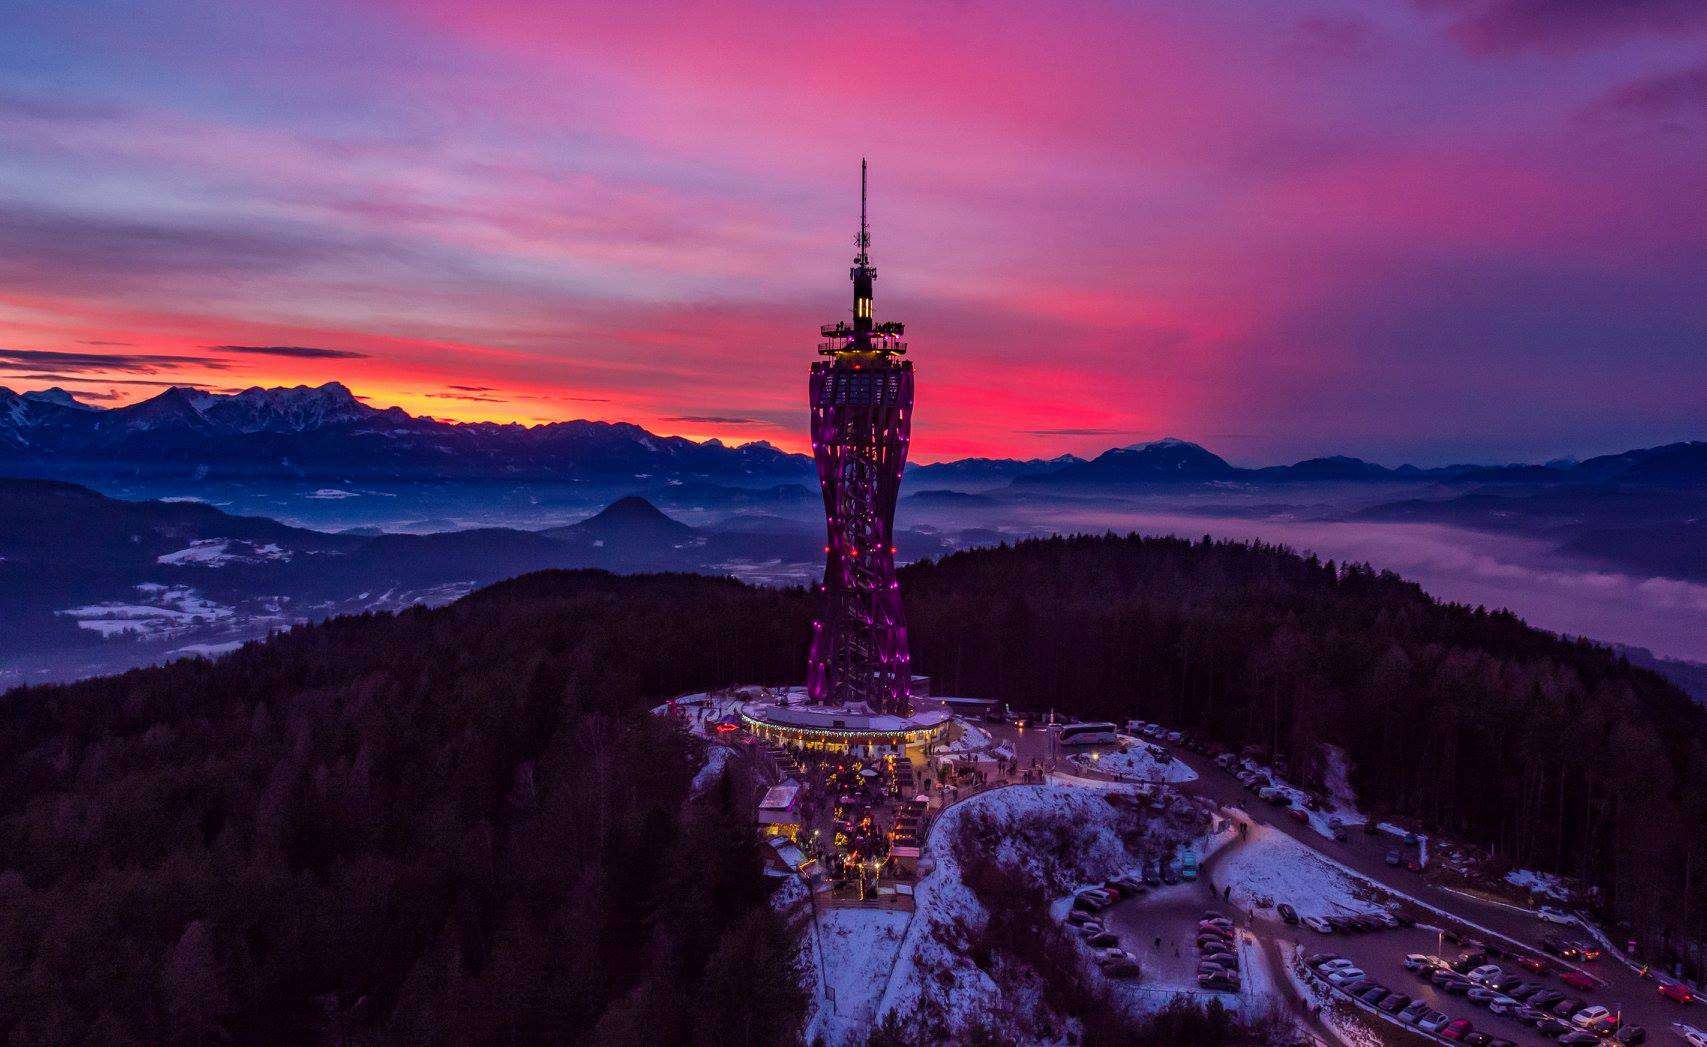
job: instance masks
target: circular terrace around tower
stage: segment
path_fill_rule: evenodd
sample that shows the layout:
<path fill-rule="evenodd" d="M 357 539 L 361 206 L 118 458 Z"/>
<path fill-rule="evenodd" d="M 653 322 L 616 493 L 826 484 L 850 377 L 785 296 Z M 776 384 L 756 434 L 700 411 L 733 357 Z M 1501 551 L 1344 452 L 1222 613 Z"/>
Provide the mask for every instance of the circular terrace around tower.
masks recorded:
<path fill-rule="evenodd" d="M 814 751 L 871 755 L 916 753 L 940 740 L 953 715 L 947 709 L 932 709 L 905 716 L 871 713 L 862 706 L 852 707 L 818 705 L 770 700 L 745 702 L 738 710 L 739 721 L 750 734 L 780 745 Z"/>

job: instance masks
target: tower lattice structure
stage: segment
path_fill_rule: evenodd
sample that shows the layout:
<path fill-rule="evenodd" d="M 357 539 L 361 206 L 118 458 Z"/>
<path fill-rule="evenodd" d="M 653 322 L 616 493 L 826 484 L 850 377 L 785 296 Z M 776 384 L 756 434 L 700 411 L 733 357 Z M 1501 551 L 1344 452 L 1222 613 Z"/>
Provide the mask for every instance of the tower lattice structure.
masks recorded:
<path fill-rule="evenodd" d="M 818 351 L 824 358 L 812 364 L 809 385 L 812 445 L 826 512 L 827 538 L 822 608 L 811 641 L 808 680 L 810 699 L 821 704 L 865 705 L 874 713 L 909 715 L 911 672 L 906 627 L 894 562 L 893 518 L 908 447 L 914 399 L 914 374 L 900 322 L 876 323 L 873 316 L 873 285 L 877 274 L 869 259 L 870 238 L 866 214 L 866 165 L 862 159 L 860 227 L 851 278 L 854 286 L 853 320 L 823 326 Z"/>

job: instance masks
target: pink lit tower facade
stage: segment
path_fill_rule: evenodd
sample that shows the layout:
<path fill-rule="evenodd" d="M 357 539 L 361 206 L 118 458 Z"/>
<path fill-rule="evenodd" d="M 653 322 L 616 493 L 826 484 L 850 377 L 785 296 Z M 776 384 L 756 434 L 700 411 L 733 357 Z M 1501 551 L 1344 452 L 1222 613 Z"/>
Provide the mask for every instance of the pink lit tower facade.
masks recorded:
<path fill-rule="evenodd" d="M 894 562 L 893 518 L 908 447 L 914 400 L 914 375 L 900 322 L 875 323 L 873 312 L 873 285 L 877 274 L 869 258 L 870 239 L 866 217 L 866 166 L 862 159 L 860 228 L 851 276 L 854 289 L 853 320 L 823 326 L 818 352 L 825 358 L 812 364 L 809 385 L 812 445 L 825 506 L 828 539 L 822 604 L 811 641 L 808 681 L 811 702 L 853 708 L 863 704 L 873 714 L 909 716 L 911 671 L 906 629 Z"/>

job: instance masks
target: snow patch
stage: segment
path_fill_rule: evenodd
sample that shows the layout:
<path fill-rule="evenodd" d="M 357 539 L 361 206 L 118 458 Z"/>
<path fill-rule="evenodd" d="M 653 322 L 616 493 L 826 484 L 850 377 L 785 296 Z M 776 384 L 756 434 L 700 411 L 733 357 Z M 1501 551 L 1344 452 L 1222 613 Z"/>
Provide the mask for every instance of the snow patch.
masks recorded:
<path fill-rule="evenodd" d="M 1214 874 L 1217 885 L 1231 885 L 1230 900 L 1244 910 L 1267 908 L 1282 902 L 1292 905 L 1301 916 L 1333 916 L 1367 912 L 1388 907 L 1374 900 L 1375 893 L 1367 884 L 1348 875 L 1287 834 L 1272 827 L 1240 819 L 1247 826 L 1245 841 L 1220 859 Z"/>
<path fill-rule="evenodd" d="M 734 750 L 724 746 L 716 745 L 708 747 L 705 763 L 696 774 L 691 784 L 691 792 L 696 794 L 706 788 L 719 777 L 727 764 L 735 754 Z"/>
<path fill-rule="evenodd" d="M 1195 780 L 1199 775 L 1182 761 L 1168 757 L 1166 753 L 1146 743 L 1137 742 L 1117 751 L 1075 754 L 1070 759 L 1080 767 L 1130 781 L 1181 783 Z"/>
<path fill-rule="evenodd" d="M 258 544 L 244 539 L 195 539 L 188 548 L 155 557 L 158 564 L 173 566 L 197 566 L 217 568 L 239 563 L 287 562 L 294 554 L 274 543 Z"/>
<path fill-rule="evenodd" d="M 1572 892 L 1562 878 L 1556 875 L 1533 870 L 1519 869 L 1507 873 L 1504 878 L 1507 883 L 1528 891 L 1533 895 L 1540 895 L 1558 901 L 1570 901 Z"/>
<path fill-rule="evenodd" d="M 79 627 L 110 637 L 130 634 L 140 638 L 156 638 L 173 636 L 196 627 L 230 620 L 235 615 L 235 608 L 208 600 L 192 587 L 144 583 L 133 587 L 140 595 L 140 603 L 107 602 L 60 610 L 56 614 L 73 619 Z"/>

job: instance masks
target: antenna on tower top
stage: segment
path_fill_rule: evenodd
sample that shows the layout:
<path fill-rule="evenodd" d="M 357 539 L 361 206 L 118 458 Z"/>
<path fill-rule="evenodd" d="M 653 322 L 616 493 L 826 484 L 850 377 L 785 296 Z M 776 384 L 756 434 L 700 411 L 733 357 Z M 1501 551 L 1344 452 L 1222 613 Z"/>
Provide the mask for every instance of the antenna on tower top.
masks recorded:
<path fill-rule="evenodd" d="M 862 156 L 861 167 L 861 185 L 860 202 L 861 206 L 860 221 L 860 230 L 856 243 L 859 249 L 859 264 L 864 265 L 868 263 L 867 255 L 870 244 L 870 238 L 867 220 L 866 208 L 867 192 L 867 160 Z"/>

